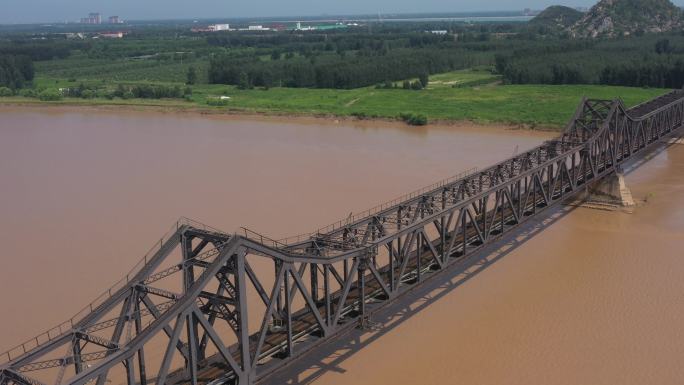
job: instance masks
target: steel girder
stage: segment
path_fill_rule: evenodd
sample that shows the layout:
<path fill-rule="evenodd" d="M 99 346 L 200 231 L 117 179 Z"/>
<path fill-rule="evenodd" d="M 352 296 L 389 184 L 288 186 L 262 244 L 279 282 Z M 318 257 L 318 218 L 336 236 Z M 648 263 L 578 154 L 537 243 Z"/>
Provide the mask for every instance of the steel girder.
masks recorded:
<path fill-rule="evenodd" d="M 679 128 L 684 121 L 684 94 L 676 91 L 628 110 L 620 101 L 583 100 L 562 136 L 493 166 L 360 217 L 317 231 L 306 240 L 289 244 L 247 231 L 243 234 L 227 234 L 186 220 L 179 222 L 139 269 L 95 306 L 91 305 L 85 314 L 28 345 L 22 345 L 0 357 L 0 385 L 80 385 L 93 382 L 101 385 L 109 378 L 120 378 L 129 384 L 222 383 L 249 384 L 257 382 L 323 342 L 367 322 L 368 316 L 431 277 L 434 273 L 447 269 L 545 210 L 561 202 L 618 169 L 623 162 L 641 155 L 663 136 Z"/>

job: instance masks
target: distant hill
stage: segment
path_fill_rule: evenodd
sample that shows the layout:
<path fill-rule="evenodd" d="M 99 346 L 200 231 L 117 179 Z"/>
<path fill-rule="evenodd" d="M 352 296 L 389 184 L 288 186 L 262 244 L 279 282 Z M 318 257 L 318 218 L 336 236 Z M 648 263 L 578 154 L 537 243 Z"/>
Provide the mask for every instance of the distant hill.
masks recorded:
<path fill-rule="evenodd" d="M 682 10 L 668 0 L 601 0 L 586 14 L 569 29 L 572 35 L 578 37 L 612 37 L 633 34 L 643 32 L 663 32 L 675 30 L 682 27 Z"/>
<path fill-rule="evenodd" d="M 583 13 L 572 8 L 564 6 L 550 6 L 539 14 L 529 22 L 531 25 L 538 26 L 542 26 L 554 29 L 566 29 L 572 26 L 582 18 Z"/>

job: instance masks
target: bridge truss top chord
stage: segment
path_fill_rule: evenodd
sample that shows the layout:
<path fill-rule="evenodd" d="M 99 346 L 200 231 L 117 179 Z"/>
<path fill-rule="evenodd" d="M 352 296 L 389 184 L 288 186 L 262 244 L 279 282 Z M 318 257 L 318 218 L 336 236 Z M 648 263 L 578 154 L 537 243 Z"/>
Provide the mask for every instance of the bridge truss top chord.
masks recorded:
<path fill-rule="evenodd" d="M 323 342 L 367 321 L 367 316 L 437 273 L 459 262 L 548 209 L 572 197 L 618 169 L 622 163 L 643 154 L 662 137 L 680 128 L 684 120 L 684 92 L 674 91 L 628 110 L 620 100 L 583 100 L 560 137 L 480 171 L 473 170 L 306 235 L 278 241 L 249 230 L 231 234 L 185 219 L 178 222 L 126 277 L 69 321 L 0 355 L 0 385 L 81 385 L 89 383 L 100 385 L 112 379 L 133 384 L 249 384 L 258 382 Z"/>

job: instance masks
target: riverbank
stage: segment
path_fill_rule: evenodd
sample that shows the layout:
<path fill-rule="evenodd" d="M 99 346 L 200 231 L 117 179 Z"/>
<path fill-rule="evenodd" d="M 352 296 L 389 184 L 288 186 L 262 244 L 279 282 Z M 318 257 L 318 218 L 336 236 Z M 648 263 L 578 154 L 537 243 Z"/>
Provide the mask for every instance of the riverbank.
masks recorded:
<path fill-rule="evenodd" d="M 116 103 L 95 103 L 83 102 L 79 99 L 69 99 L 57 102 L 46 102 L 34 99 L 22 98 L 0 98 L 0 112 L 12 109 L 44 109 L 49 112 L 60 113 L 114 112 L 160 114 L 176 114 L 180 116 L 191 116 L 228 121 L 247 121 L 277 123 L 330 126 L 346 125 L 361 128 L 382 128 L 405 129 L 416 131 L 442 129 L 470 129 L 475 128 L 487 130 L 504 130 L 554 132 L 558 132 L 558 127 L 549 126 L 547 127 L 537 126 L 533 128 L 523 124 L 489 123 L 476 122 L 467 120 L 431 120 L 427 126 L 412 126 L 398 119 L 382 118 L 361 118 L 353 116 L 347 116 L 325 115 L 321 114 L 313 115 L 290 113 L 283 113 L 275 111 L 267 112 L 254 112 L 234 110 L 222 110 L 185 104 L 162 103 L 158 104 Z"/>
<path fill-rule="evenodd" d="M 111 106 L 133 108 L 150 108 L 207 114 L 258 115 L 294 118 L 305 117 L 315 117 L 327 120 L 344 119 L 382 121 L 399 121 L 402 114 L 424 115 L 430 123 L 449 124 L 463 122 L 485 125 L 500 124 L 513 127 L 549 130 L 558 130 L 565 126 L 583 97 L 602 99 L 621 98 L 629 107 L 667 92 L 662 89 L 582 85 L 503 85 L 493 84 L 482 86 L 457 88 L 434 85 L 424 90 L 383 89 L 363 88 L 350 90 L 283 88 L 240 90 L 233 86 L 201 84 L 192 86 L 192 95 L 185 99 L 64 98 L 58 101 L 42 101 L 36 98 L 12 97 L 0 98 L 0 104 L 65 105 L 88 106 Z M 75 81 L 41 79 L 37 83 L 39 87 L 53 87 L 62 88 L 77 87 L 83 82 Z M 114 84 L 92 83 L 107 89 Z M 169 82 L 166 86 L 180 86 Z"/>

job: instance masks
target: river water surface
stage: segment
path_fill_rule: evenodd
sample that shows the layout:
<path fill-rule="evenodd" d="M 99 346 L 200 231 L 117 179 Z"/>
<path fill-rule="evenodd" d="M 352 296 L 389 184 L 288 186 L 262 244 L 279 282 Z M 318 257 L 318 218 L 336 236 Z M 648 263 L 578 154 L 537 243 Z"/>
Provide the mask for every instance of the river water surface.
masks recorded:
<path fill-rule="evenodd" d="M 445 127 L 411 128 L 381 124 L 328 123 L 210 117 L 188 114 L 4 107 L 0 109 L 0 296 L 0 351 L 68 318 L 126 272 L 178 217 L 186 216 L 231 232 L 243 225 L 276 238 L 305 232 L 472 167 L 483 167 L 540 143 L 552 134 L 481 127 Z M 681 254 L 684 224 L 684 145 L 663 152 L 627 177 L 636 198 L 648 197 L 648 202 L 633 214 L 576 209 L 557 219 L 555 223 L 469 280 L 459 277 L 407 302 L 387 315 L 385 327 L 376 332 L 352 333 L 352 344 L 332 344 L 319 360 L 310 360 L 273 380 L 317 384 L 445 384 L 616 384 L 682 383 L 684 374 L 680 359 L 684 354 L 684 261 Z"/>

